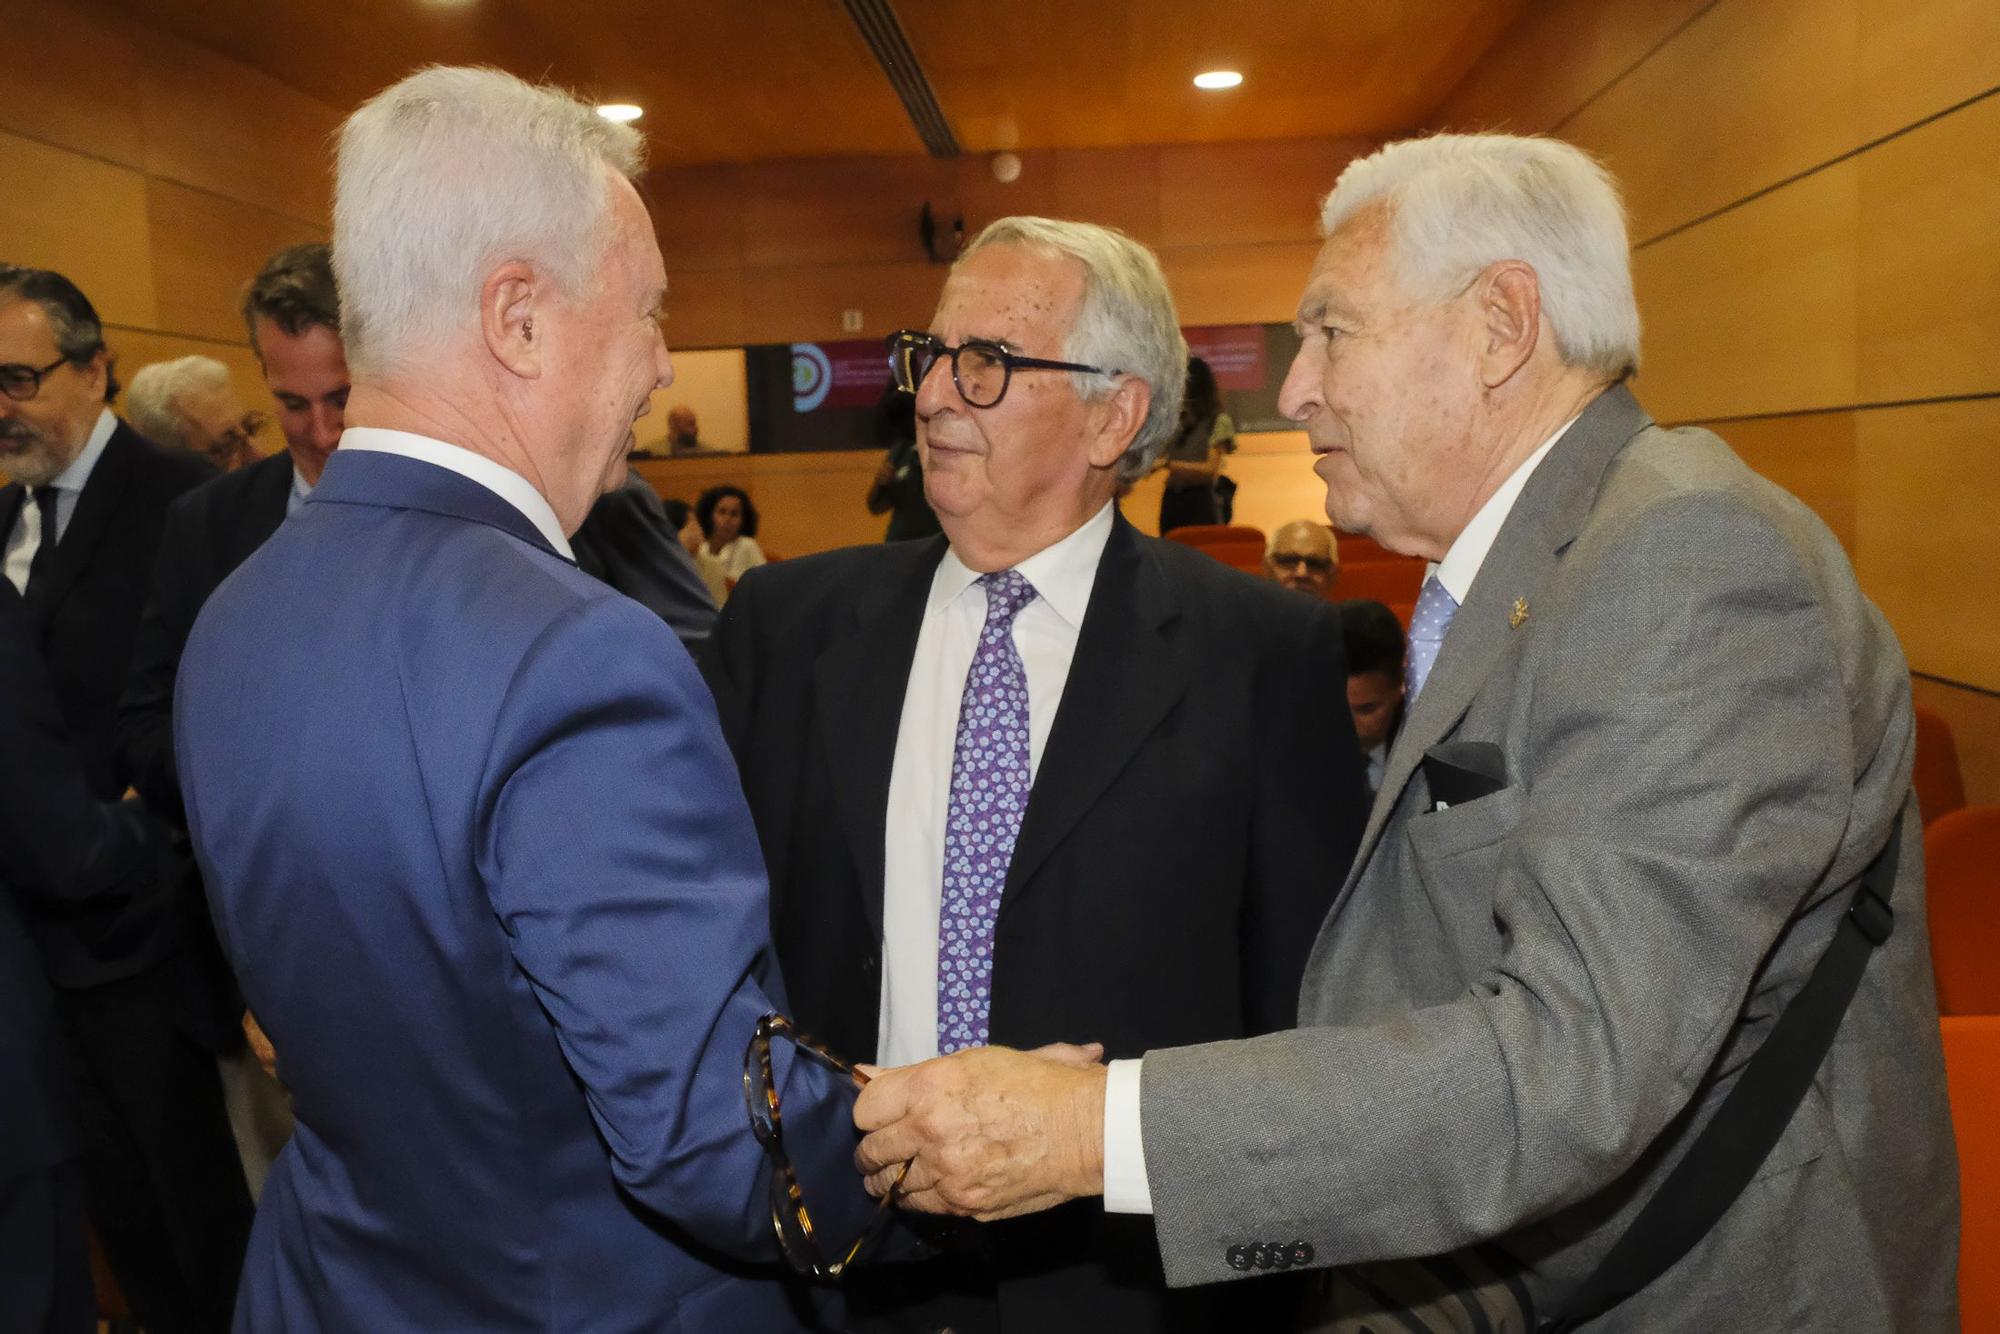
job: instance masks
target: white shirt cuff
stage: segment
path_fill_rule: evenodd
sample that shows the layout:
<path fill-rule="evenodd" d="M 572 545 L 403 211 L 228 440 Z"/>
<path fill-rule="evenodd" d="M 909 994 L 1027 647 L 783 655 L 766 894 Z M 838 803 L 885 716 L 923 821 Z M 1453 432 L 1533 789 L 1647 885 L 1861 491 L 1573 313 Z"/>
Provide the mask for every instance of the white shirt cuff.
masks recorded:
<path fill-rule="evenodd" d="M 1115 1060 L 1108 1064 L 1104 1114 L 1104 1209 L 1109 1213 L 1150 1215 L 1153 1208 L 1144 1154 L 1141 1108 L 1141 1059 Z"/>

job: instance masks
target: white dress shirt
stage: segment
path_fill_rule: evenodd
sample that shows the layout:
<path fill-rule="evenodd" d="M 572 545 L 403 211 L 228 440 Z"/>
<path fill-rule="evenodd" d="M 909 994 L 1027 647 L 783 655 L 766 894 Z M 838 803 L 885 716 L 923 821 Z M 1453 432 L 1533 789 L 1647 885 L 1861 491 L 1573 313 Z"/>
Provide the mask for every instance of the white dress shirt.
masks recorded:
<path fill-rule="evenodd" d="M 878 1059 L 885 1067 L 907 1064 L 938 1055 L 937 972 L 942 877 L 950 784 L 961 699 L 986 617 L 986 596 L 976 573 L 948 551 L 937 568 L 927 599 L 903 705 L 888 792 L 889 819 L 885 837 L 884 929 Z M 1113 525 L 1113 506 L 1108 503 L 1077 530 L 1014 567 L 1038 593 L 1016 616 L 1011 633 L 1025 670 L 1029 694 L 1030 775 L 1036 773 L 1062 697 L 1102 554 Z"/>
<path fill-rule="evenodd" d="M 117 419 L 108 407 L 101 412 L 83 448 L 69 466 L 50 483 L 56 490 L 56 535 L 59 543 L 75 512 L 81 493 L 117 426 Z M 41 544 L 41 514 L 31 487 L 24 496 L 14 527 L 8 536 L 4 559 L 4 575 L 24 596 L 30 566 Z"/>
<path fill-rule="evenodd" d="M 1104 1209 L 1112 1213 L 1151 1214 L 1152 1202 L 1144 1158 L 1141 1107 L 1141 1059 L 1111 1061 L 1108 1070 L 1104 1114 Z M 1435 576 L 1457 603 L 1462 605 L 1492 546 L 1528 480 L 1577 418 L 1573 417 L 1560 426 L 1503 482 L 1456 538 L 1442 561 L 1429 565 L 1426 578 Z"/>
<path fill-rule="evenodd" d="M 286 517 L 296 514 L 314 489 L 314 485 L 305 481 L 295 462 L 292 471 L 292 483 L 287 498 Z"/>
<path fill-rule="evenodd" d="M 408 432 L 380 428 L 350 427 L 343 432 L 337 450 L 379 452 L 419 460 L 458 474 L 489 490 L 521 512 L 561 556 L 574 561 L 573 551 L 548 500 L 525 478 L 495 460 L 452 444 Z"/>

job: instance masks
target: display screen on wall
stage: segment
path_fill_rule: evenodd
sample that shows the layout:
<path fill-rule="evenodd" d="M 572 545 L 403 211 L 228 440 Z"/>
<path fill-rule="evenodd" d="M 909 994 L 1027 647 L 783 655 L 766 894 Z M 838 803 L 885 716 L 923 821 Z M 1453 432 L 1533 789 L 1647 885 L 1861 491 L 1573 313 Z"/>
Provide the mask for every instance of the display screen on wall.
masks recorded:
<path fill-rule="evenodd" d="M 882 423 L 892 386 L 889 360 L 881 339 L 751 346 L 744 350 L 751 451 L 794 452 L 885 448 L 889 438 Z M 1277 394 L 1300 341 L 1290 323 L 1190 327 L 1183 330 L 1192 355 L 1206 359 L 1215 373 L 1225 406 L 1241 433 L 1297 429 L 1277 412 Z"/>

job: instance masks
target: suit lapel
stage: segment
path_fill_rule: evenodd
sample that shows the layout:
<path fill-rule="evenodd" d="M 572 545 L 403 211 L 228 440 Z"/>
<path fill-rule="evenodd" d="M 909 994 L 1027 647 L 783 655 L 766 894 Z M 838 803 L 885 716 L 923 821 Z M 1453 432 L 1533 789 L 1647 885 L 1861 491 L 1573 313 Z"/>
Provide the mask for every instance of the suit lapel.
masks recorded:
<path fill-rule="evenodd" d="M 261 470 L 251 483 L 242 521 L 235 536 L 236 548 L 231 554 L 234 566 L 246 559 L 274 535 L 287 515 L 294 473 L 289 455 L 281 453 L 252 466 Z"/>
<path fill-rule="evenodd" d="M 1459 611 L 1454 615 L 1430 677 L 1407 714 L 1386 760 L 1385 775 L 1357 856 L 1332 911 L 1337 914 L 1359 881 L 1425 751 L 1448 737 L 1516 638 L 1512 615 L 1517 598 L 1532 604 L 1554 571 L 1560 551 L 1580 532 L 1612 457 L 1650 421 L 1623 384 L 1611 388 L 1594 400 L 1531 477 L 1501 529 Z"/>
<path fill-rule="evenodd" d="M 835 781 L 835 801 L 852 851 L 866 915 L 877 938 L 882 933 L 888 793 L 903 704 L 930 586 L 948 545 L 941 536 L 928 543 L 897 544 L 887 548 L 903 566 L 870 585 L 856 601 L 852 619 L 831 638 L 814 663 L 814 711 Z"/>
<path fill-rule="evenodd" d="M 1003 916 L 1026 894 L 1038 869 L 1133 758 L 1139 748 L 1185 693 L 1189 672 L 1185 651 L 1173 630 L 1181 609 L 1169 581 L 1130 524 L 1119 514 L 1101 559 L 1059 708 L 1043 754 L 1013 855 L 999 913 Z"/>
<path fill-rule="evenodd" d="M 48 570 L 46 585 L 37 587 L 38 611 L 45 626 L 73 586 L 108 527 L 130 481 L 135 447 L 130 430 L 120 421 L 87 478 L 69 522 L 58 543 Z"/>

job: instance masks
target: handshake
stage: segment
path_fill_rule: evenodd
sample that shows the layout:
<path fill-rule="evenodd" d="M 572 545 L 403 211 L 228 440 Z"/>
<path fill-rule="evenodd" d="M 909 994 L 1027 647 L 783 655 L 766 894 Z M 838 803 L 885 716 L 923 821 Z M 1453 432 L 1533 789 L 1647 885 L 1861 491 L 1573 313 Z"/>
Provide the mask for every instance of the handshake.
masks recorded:
<path fill-rule="evenodd" d="M 819 1278 L 836 1279 L 852 1264 L 890 1213 L 890 1206 L 989 1221 L 1035 1212 L 1103 1190 L 1103 1112 L 1107 1076 L 1100 1045 L 1053 1044 L 1028 1053 L 1004 1047 L 973 1048 L 895 1069 L 849 1065 L 776 1015 L 764 1017 L 746 1055 L 744 1089 L 753 1131 L 772 1159 L 772 1209 L 779 1237 L 793 1265 Z M 773 1073 L 772 1038 L 790 1038 L 800 1053 L 852 1079 L 861 1089 L 852 1117 L 863 1138 L 855 1151 L 855 1165 L 878 1206 L 875 1219 L 843 1254 L 831 1256 L 824 1250 L 784 1147 L 782 1109 Z"/>

